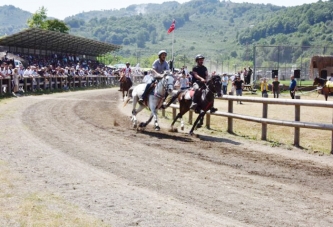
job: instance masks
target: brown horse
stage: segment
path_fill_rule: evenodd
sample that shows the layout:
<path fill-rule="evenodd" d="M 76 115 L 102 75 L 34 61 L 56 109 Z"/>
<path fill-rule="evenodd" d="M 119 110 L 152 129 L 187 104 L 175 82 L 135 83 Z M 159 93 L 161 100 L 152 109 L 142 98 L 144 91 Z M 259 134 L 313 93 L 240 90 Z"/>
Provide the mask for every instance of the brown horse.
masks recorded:
<path fill-rule="evenodd" d="M 220 76 L 214 76 L 209 80 L 207 81 L 206 88 L 205 87 L 204 91 L 206 94 L 204 98 L 198 105 L 199 109 L 200 109 L 200 113 L 194 123 L 189 133 L 191 135 L 193 135 L 193 132 L 195 128 L 196 127 L 200 128 L 203 124 L 204 117 L 207 111 L 211 109 L 213 106 L 214 101 L 214 97 L 216 93 L 220 98 L 221 94 L 221 89 L 222 85 Z M 190 90 L 186 90 L 184 91 L 180 91 L 175 95 L 172 98 L 166 105 L 165 108 L 167 107 L 177 99 L 178 99 L 179 103 L 179 112 L 173 121 L 171 125 L 171 129 L 173 129 L 173 126 L 179 117 L 181 120 L 181 127 L 182 131 L 184 128 L 184 124 L 182 118 L 182 117 L 185 113 L 189 111 L 192 101 L 192 99 L 189 99 L 185 97 L 187 92 L 191 92 Z"/>
<path fill-rule="evenodd" d="M 329 94 L 329 93 L 333 92 L 333 82 L 332 84 L 328 81 L 325 79 L 318 77 L 317 76 L 314 80 L 313 86 L 314 85 L 320 86 L 322 87 L 321 91 L 322 89 L 322 94 L 324 94 L 326 102 Z"/>
<path fill-rule="evenodd" d="M 126 92 L 126 96 L 128 96 L 128 92 L 129 90 L 132 86 L 133 85 L 131 79 L 126 77 L 124 72 L 121 72 L 120 75 L 120 80 L 119 78 L 120 86 L 123 96 L 123 100 L 125 96 L 125 92 Z"/>

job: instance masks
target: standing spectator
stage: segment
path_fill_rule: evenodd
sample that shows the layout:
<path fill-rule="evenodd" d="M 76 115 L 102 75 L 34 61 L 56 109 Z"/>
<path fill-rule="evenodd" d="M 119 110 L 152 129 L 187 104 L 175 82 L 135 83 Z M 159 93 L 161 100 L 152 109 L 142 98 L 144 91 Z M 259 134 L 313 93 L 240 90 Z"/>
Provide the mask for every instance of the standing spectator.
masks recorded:
<path fill-rule="evenodd" d="M 252 73 L 253 72 L 251 68 L 249 66 L 248 68 L 246 80 L 246 84 L 250 84 L 251 83 L 251 79 Z"/>
<path fill-rule="evenodd" d="M 244 83 L 247 84 L 247 78 L 248 72 L 246 68 L 244 66 L 243 75 L 244 79 Z"/>
<path fill-rule="evenodd" d="M 280 82 L 278 81 L 278 77 L 276 74 L 274 80 L 272 83 L 272 89 L 274 96 L 274 98 L 279 98 L 279 94 L 280 90 L 279 86 Z"/>
<path fill-rule="evenodd" d="M 179 78 L 180 90 L 185 90 L 189 88 L 189 81 L 186 75 L 186 71 L 184 70 L 183 69 L 181 77 Z"/>
<path fill-rule="evenodd" d="M 267 97 L 267 93 L 268 87 L 267 79 L 265 77 L 261 83 L 261 87 L 262 97 Z"/>
<path fill-rule="evenodd" d="M 297 87 L 297 85 L 296 80 L 295 80 L 293 75 L 291 75 L 290 78 L 290 83 L 289 87 L 290 93 L 291 98 L 293 99 L 295 98 L 295 94 Z"/>
<path fill-rule="evenodd" d="M 237 76 L 235 81 L 233 83 L 234 87 L 235 85 L 236 95 L 238 96 L 242 96 L 242 92 L 244 85 L 243 83 L 245 82 L 242 80 L 241 80 L 240 76 Z M 239 102 L 240 104 L 244 104 L 240 101 Z M 237 102 L 238 104 L 238 101 Z"/>
<path fill-rule="evenodd" d="M 12 73 L 13 79 L 13 85 L 14 83 L 12 95 L 15 97 L 17 97 L 16 93 L 19 91 L 19 80 L 21 76 L 20 75 L 18 71 L 18 68 L 15 68 L 13 71 L 13 75 Z"/>
<path fill-rule="evenodd" d="M 226 95 L 227 94 L 227 90 L 229 79 L 229 78 L 225 72 L 223 75 L 222 73 L 222 79 L 221 77 L 222 83 L 222 91 L 223 95 Z"/>

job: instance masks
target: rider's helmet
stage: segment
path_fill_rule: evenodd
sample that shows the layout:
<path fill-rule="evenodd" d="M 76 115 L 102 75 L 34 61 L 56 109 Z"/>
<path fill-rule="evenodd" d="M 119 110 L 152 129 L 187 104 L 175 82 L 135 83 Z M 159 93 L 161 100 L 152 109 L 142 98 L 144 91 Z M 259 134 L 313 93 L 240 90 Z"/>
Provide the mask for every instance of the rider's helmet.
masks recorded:
<path fill-rule="evenodd" d="M 130 63 L 128 62 L 126 62 L 126 65 L 130 65 Z"/>
<path fill-rule="evenodd" d="M 159 58 L 161 54 L 165 53 L 166 56 L 167 54 L 168 53 L 164 50 L 162 50 L 158 52 L 158 56 Z"/>
<path fill-rule="evenodd" d="M 199 59 L 205 59 L 205 57 L 203 55 L 199 54 L 195 57 L 195 59 L 196 63 Z"/>

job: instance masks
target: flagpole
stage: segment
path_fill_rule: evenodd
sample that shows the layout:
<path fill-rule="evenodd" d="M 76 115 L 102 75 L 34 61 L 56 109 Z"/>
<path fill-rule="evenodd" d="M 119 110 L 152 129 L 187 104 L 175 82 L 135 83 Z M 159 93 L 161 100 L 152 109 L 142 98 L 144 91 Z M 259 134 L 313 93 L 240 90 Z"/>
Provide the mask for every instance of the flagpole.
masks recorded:
<path fill-rule="evenodd" d="M 173 31 L 172 34 L 172 61 L 173 59 L 173 54 L 174 40 L 174 35 L 175 31 Z"/>

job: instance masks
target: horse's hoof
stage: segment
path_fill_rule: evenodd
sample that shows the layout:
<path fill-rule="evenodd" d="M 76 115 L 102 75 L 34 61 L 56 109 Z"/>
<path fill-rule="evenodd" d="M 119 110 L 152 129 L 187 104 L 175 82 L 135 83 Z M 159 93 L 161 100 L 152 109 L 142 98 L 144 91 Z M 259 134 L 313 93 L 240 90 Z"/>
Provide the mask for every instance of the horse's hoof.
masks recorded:
<path fill-rule="evenodd" d="M 181 128 L 182 132 L 184 130 L 184 126 L 182 126 Z"/>
<path fill-rule="evenodd" d="M 155 126 L 155 130 L 158 131 L 160 131 L 160 127 L 159 126 Z"/>
<path fill-rule="evenodd" d="M 199 124 L 198 123 L 197 128 L 201 128 L 203 125 L 204 124 Z"/>
<path fill-rule="evenodd" d="M 144 123 L 140 123 L 139 126 L 140 128 L 144 128 L 145 127 Z"/>

